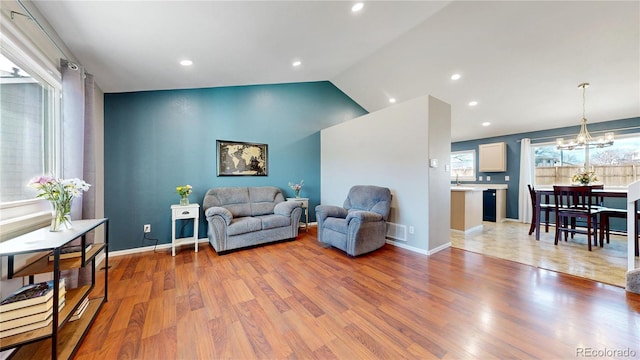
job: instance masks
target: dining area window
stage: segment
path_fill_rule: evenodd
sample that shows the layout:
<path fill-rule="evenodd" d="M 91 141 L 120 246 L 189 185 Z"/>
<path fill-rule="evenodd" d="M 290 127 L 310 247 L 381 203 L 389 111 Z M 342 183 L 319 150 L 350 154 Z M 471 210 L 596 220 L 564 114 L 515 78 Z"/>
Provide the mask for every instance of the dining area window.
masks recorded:
<path fill-rule="evenodd" d="M 640 133 L 626 136 L 617 137 L 615 142 L 612 146 L 601 148 L 594 148 L 589 150 L 589 158 L 590 170 L 594 171 L 598 179 L 597 183 L 601 183 L 607 186 L 626 186 L 635 181 L 640 180 Z M 585 162 L 585 151 L 577 149 L 573 150 L 559 150 L 554 143 L 532 144 L 535 168 L 535 185 L 540 186 L 545 186 L 567 184 L 571 184 L 573 175 L 583 170 Z"/>

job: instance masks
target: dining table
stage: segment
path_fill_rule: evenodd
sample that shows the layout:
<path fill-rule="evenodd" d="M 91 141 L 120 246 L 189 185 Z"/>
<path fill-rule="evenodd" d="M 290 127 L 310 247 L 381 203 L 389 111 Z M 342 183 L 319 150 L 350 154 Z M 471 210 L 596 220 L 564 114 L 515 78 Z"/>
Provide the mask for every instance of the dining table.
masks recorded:
<path fill-rule="evenodd" d="M 601 189 L 592 189 L 592 194 L 594 197 L 609 198 L 627 198 L 628 192 L 627 188 L 605 188 Z M 553 188 L 540 187 L 535 190 L 536 200 L 536 204 L 540 204 L 549 203 L 549 197 L 553 197 L 554 193 Z M 538 240 L 540 239 L 541 208 L 536 205 L 535 210 L 536 214 L 535 215 L 536 222 L 535 227 L 535 239 Z M 545 201 L 541 202 L 544 197 Z"/>

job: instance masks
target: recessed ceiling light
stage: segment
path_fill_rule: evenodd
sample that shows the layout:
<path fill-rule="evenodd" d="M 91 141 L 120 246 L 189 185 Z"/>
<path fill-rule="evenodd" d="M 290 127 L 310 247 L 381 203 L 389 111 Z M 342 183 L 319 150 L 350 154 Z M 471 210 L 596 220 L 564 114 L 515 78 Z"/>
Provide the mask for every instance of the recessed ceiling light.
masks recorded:
<path fill-rule="evenodd" d="M 293 67 L 297 67 L 301 65 L 301 61 L 297 60 L 293 62 L 292 65 Z"/>
<path fill-rule="evenodd" d="M 484 122 L 483 121 L 482 126 L 486 126 L 484 127 L 489 126 L 492 124 L 489 122 Z"/>
<path fill-rule="evenodd" d="M 475 106 L 478 105 L 478 102 L 476 101 L 472 101 L 467 105 L 471 106 Z"/>
<path fill-rule="evenodd" d="M 389 98 L 389 102 L 392 103 L 396 103 L 396 99 L 394 98 Z"/>
<path fill-rule="evenodd" d="M 193 61 L 186 59 L 180 61 L 180 65 L 185 66 L 191 66 L 193 63 Z"/>
<path fill-rule="evenodd" d="M 354 12 L 358 12 L 362 10 L 364 6 L 364 3 L 360 2 L 359 2 L 353 5 L 351 9 L 353 13 Z"/>
<path fill-rule="evenodd" d="M 461 78 L 461 74 L 456 73 L 456 74 L 451 75 L 451 80 L 459 80 Z"/>

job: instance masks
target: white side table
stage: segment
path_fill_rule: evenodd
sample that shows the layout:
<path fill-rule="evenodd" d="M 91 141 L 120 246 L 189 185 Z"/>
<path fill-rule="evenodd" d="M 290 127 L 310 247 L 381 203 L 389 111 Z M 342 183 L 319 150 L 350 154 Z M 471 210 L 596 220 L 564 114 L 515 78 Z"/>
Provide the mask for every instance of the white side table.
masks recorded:
<path fill-rule="evenodd" d="M 305 231 L 308 232 L 309 215 L 308 210 L 308 206 L 309 198 L 303 198 L 299 197 L 301 198 L 286 198 L 287 201 L 296 201 L 300 202 L 305 213 Z"/>
<path fill-rule="evenodd" d="M 189 243 L 193 241 L 195 245 L 195 252 L 198 252 L 198 232 L 199 216 L 199 212 L 200 204 L 190 204 L 188 205 L 171 205 L 172 217 L 172 256 L 175 256 L 175 246 L 184 243 Z M 176 239 L 175 230 L 176 224 L 176 220 L 180 220 L 183 219 L 194 219 L 193 233 L 193 237 L 187 238 L 180 238 Z"/>

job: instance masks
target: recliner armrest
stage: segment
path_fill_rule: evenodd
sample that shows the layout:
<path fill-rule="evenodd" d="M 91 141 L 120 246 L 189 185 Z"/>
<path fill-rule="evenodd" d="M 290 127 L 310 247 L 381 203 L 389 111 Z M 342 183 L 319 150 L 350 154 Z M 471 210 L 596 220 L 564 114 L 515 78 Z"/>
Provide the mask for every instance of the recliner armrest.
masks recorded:
<path fill-rule="evenodd" d="M 230 225 L 233 218 L 233 216 L 231 212 L 227 209 L 222 207 L 211 207 L 206 210 L 205 215 L 207 219 L 207 220 L 211 217 L 218 215 L 222 217 L 225 221 L 226 225 Z"/>
<path fill-rule="evenodd" d="M 347 210 L 341 207 L 336 206 L 332 205 L 318 205 L 315 209 L 317 218 L 321 218 L 323 220 L 327 218 L 327 217 L 346 218 L 347 214 L 348 214 Z"/>
<path fill-rule="evenodd" d="M 362 222 L 372 222 L 383 221 L 382 215 L 374 212 L 359 210 L 355 211 L 350 211 L 346 217 L 347 224 L 354 219 L 360 220 Z"/>

